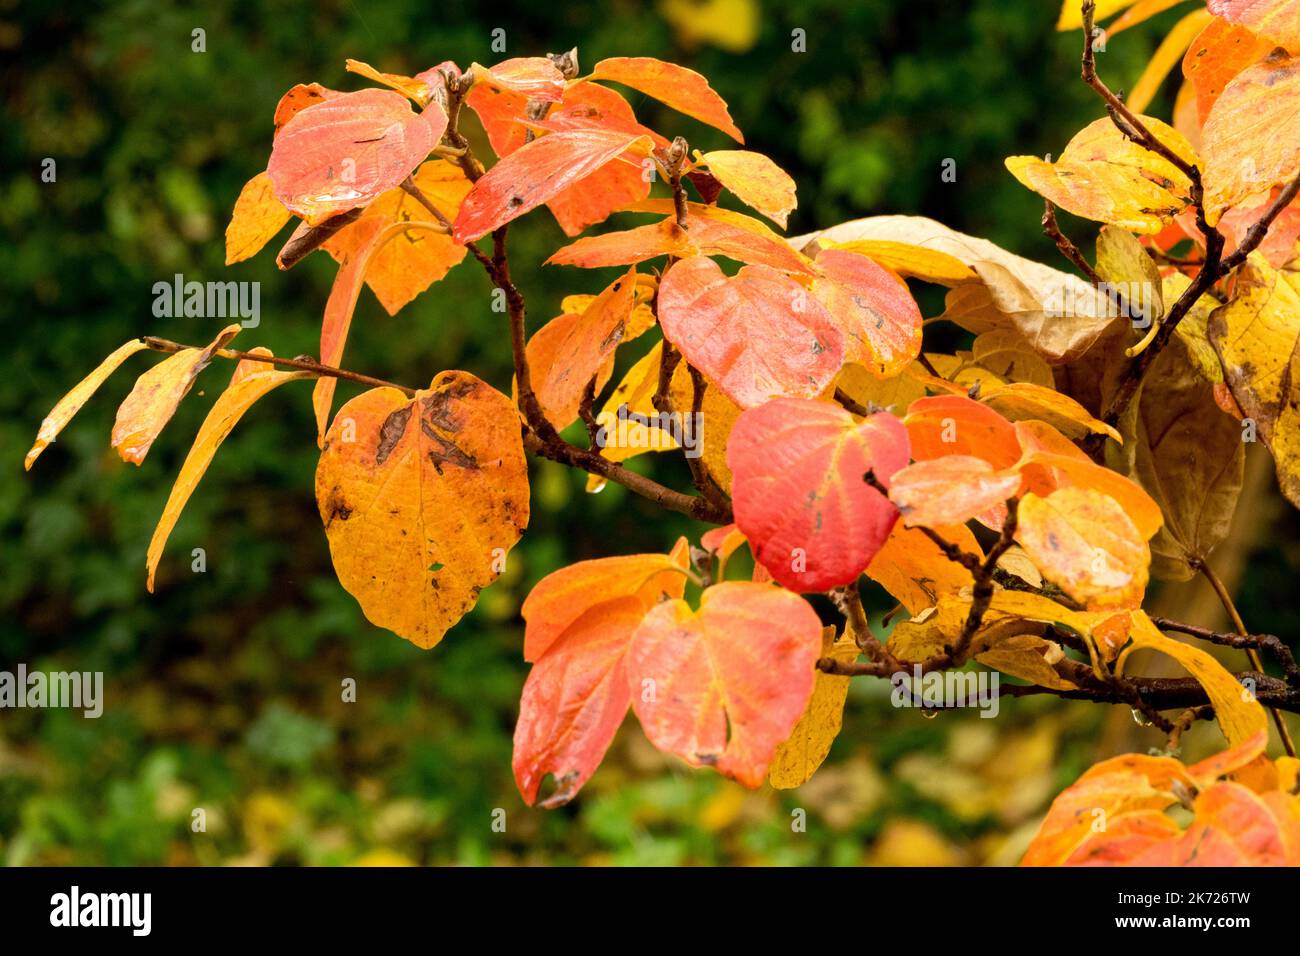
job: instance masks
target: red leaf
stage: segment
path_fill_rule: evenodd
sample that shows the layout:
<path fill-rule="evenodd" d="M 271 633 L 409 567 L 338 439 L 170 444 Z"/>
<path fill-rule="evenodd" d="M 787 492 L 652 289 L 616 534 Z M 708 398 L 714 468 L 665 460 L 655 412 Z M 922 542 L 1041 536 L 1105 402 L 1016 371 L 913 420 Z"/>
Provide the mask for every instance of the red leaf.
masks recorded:
<path fill-rule="evenodd" d="M 748 409 L 776 396 L 812 397 L 821 393 L 831 382 L 842 364 L 842 334 L 820 303 L 793 279 L 765 265 L 745 266 L 734 278 L 728 278 L 711 258 L 696 256 L 673 265 L 662 281 L 659 293 L 659 318 L 665 338 L 672 342 L 691 364 L 708 376 L 734 403 Z"/>
<path fill-rule="evenodd" d="M 661 603 L 647 614 L 634 635 L 627 661 L 633 707 L 649 740 L 659 749 L 679 755 L 693 766 L 710 766 L 752 788 L 762 783 L 777 746 L 789 736 L 806 706 L 813 689 L 815 663 L 821 652 L 821 622 L 805 600 L 770 586 L 745 582 L 725 582 L 704 590 L 698 612 L 679 599 Z"/>
<path fill-rule="evenodd" d="M 304 109 L 327 100 L 343 96 L 343 93 L 325 87 L 318 83 L 297 84 L 284 94 L 278 103 L 274 115 L 274 131 L 277 136 L 286 123 Z"/>
<path fill-rule="evenodd" d="M 840 406 L 820 401 L 780 399 L 741 414 L 728 439 L 727 460 L 733 472 L 733 503 L 737 525 L 750 541 L 756 558 L 783 587 L 802 592 L 824 591 L 854 581 L 884 544 L 898 517 L 897 508 L 863 479 L 869 469 L 887 488 L 894 473 L 908 464 L 909 438 L 901 422 L 890 413 L 878 413 L 858 422 Z"/>
<path fill-rule="evenodd" d="M 583 180 L 635 147 L 638 153 L 648 153 L 652 143 L 650 138 L 637 133 L 600 130 L 582 130 L 548 134 L 527 144 L 501 160 L 479 180 L 463 202 L 454 226 L 453 237 L 463 243 L 475 240 L 554 197 L 565 189 Z"/>
<path fill-rule="evenodd" d="M 368 89 L 331 98 L 301 110 L 289 120 L 276 138 L 267 170 L 275 187 L 276 196 L 288 208 L 314 224 L 372 201 L 385 191 L 399 185 L 421 163 L 442 138 L 448 119 L 438 104 L 430 104 L 423 113 L 412 112 L 410 102 L 400 94 L 388 90 Z"/>
<path fill-rule="evenodd" d="M 534 665 L 522 691 L 519 720 L 514 733 L 513 769 L 517 785 L 526 803 L 533 806 L 545 775 L 554 774 L 557 789 L 541 805 L 545 807 L 559 806 L 571 799 L 599 765 L 631 703 L 626 668 L 626 654 L 634 632 L 646 614 L 648 605 L 635 596 L 623 596 L 594 605 L 570 624 Z"/>
<path fill-rule="evenodd" d="M 649 57 L 614 57 L 597 62 L 591 78 L 608 80 L 626 85 L 660 101 L 682 113 L 721 130 L 740 142 L 744 142 L 743 136 L 732 120 L 725 102 L 710 86 L 702 75 L 686 68 Z"/>

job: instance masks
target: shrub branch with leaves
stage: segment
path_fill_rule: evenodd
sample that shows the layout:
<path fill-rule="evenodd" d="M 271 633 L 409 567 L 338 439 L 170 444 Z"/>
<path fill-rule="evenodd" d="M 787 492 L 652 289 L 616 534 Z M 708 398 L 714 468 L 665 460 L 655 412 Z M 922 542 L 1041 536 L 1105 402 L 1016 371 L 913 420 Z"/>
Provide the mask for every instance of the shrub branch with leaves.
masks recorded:
<path fill-rule="evenodd" d="M 299 84 L 277 105 L 270 162 L 240 193 L 227 234 L 227 264 L 251 257 L 296 217 L 277 262 L 286 269 L 320 249 L 339 262 L 315 358 L 230 349 L 238 324 L 201 346 L 146 336 L 122 346 L 56 405 L 42 424 L 28 467 L 119 364 L 144 349 L 169 355 L 139 378 L 118 412 L 111 444 L 138 465 L 199 374 L 217 357 L 238 363 L 187 456 L 147 553 L 149 590 L 169 532 L 224 438 L 252 404 L 283 383 L 311 379 L 321 455 L 315 490 L 337 576 L 371 621 L 424 648 L 434 647 L 494 580 L 529 522 L 528 453 L 586 471 L 591 491 L 612 480 L 660 506 L 716 527 L 665 552 L 584 560 L 546 576 L 524 601 L 526 679 L 515 736 L 514 773 L 525 801 L 555 807 L 573 798 L 598 765 L 630 708 L 655 746 L 752 786 L 796 787 L 815 773 L 839 730 L 848 678 L 951 673 L 977 665 L 1001 672 L 1000 697 L 1044 695 L 1125 706 L 1168 737 L 1166 757 L 1121 756 L 1095 766 L 1055 801 L 1025 863 L 1300 863 L 1299 767 L 1283 713 L 1300 713 L 1300 669 L 1284 639 L 1248 631 L 1207 559 L 1226 534 L 1241 490 L 1245 440 L 1261 439 L 1274 454 L 1281 491 L 1300 506 L 1300 275 L 1293 262 L 1300 229 L 1300 69 L 1300 3 L 1212 0 L 1179 23 L 1128 100 L 1112 91 L 1097 72 L 1096 4 L 1065 7 L 1059 27 L 1083 29 L 1082 75 L 1107 112 L 1073 138 L 1058 158 L 1010 157 L 1007 169 L 1046 200 L 1043 227 L 1082 279 L 915 216 L 877 216 L 788 240 L 758 219 L 716 205 L 724 191 L 782 228 L 796 203 L 794 181 L 763 154 L 738 148 L 701 152 L 640 124 L 616 86 L 632 88 L 744 143 L 725 104 L 699 73 L 651 58 L 611 57 L 581 76 L 577 51 L 460 69 L 449 61 L 411 78 L 346 64 L 379 86 L 350 93 Z M 466 371 L 440 371 L 424 389 L 341 368 L 354 309 L 364 285 L 394 314 L 468 256 L 484 270 L 508 323 L 515 370 L 512 398 Z M 571 238 L 621 211 L 651 217 L 644 225 L 573 239 L 548 264 L 618 272 L 598 294 L 576 294 L 532 334 L 509 254 L 509 224 L 543 205 Z M 1149 615 L 1141 608 L 1151 576 L 1184 581 L 1199 573 L 1214 586 L 1235 625 L 1233 634 Z M 970 349 L 947 354 L 924 350 L 923 319 L 908 282 L 946 287 L 944 320 L 975 336 Z M 625 466 L 634 455 L 682 448 L 695 490 L 670 488 Z M 1172 756 L 1187 726 L 1215 718 L 1228 748 L 1189 768 Z M 885 587 L 906 615 L 883 640 L 873 632 L 858 589 L 864 575 Z M 1186 49 L 1173 126 L 1140 112 Z M 1059 228 L 1056 207 L 1102 224 L 1093 263 Z M 1138 649 L 1171 656 L 1190 676 L 1158 679 L 1125 673 Z M 619 348 L 656 330 L 660 338 L 604 400 Z M 1107 2 L 1113 35 L 1170 4 Z M 486 167 L 461 128 L 468 107 L 498 158 Z M 1246 651 L 1249 668 L 1232 674 L 1203 644 Z M 843 622 L 826 627 L 807 595 L 825 594 Z M 727 572 L 742 546 L 756 559 L 751 580 Z M 333 413 L 338 379 L 367 387 Z M 1266 758 L 1269 707 L 1286 757 Z M 903 682 L 923 708 L 954 705 Z M 563 435 L 581 421 L 585 444 Z"/>

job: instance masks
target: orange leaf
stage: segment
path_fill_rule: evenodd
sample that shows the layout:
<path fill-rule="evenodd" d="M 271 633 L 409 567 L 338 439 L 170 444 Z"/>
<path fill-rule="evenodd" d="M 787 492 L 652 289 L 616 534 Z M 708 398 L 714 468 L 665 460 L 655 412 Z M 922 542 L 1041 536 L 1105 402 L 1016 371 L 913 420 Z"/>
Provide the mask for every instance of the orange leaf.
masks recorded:
<path fill-rule="evenodd" d="M 666 274 L 659 289 L 659 319 L 665 338 L 677 347 L 689 363 L 707 375 L 735 404 L 748 409 L 778 395 L 809 397 L 820 394 L 833 379 L 843 362 L 842 334 L 822 305 L 794 280 L 772 268 L 759 265 L 745 266 L 734 278 L 728 278 L 710 258 L 699 256 L 677 262 Z"/>
<path fill-rule="evenodd" d="M 476 86 L 481 83 L 495 90 L 505 90 L 521 95 L 530 100 L 549 102 L 559 101 L 564 94 L 565 86 L 564 75 L 548 57 L 519 57 L 503 61 L 488 69 L 475 63 L 470 69 L 474 71 Z"/>
<path fill-rule="evenodd" d="M 973 586 L 973 577 L 965 567 L 948 559 L 933 541 L 921 531 L 897 522 L 884 543 L 864 572 L 883 587 L 914 616 L 927 608 L 936 606 L 942 598 L 955 596 Z M 965 551 L 982 558 L 984 554 L 970 529 L 963 525 L 934 527 L 936 532 Z"/>
<path fill-rule="evenodd" d="M 431 104 L 421 113 L 412 112 L 409 101 L 395 92 L 370 89 L 340 95 L 308 107 L 293 115 L 275 139 L 267 170 L 281 204 L 314 224 L 372 201 L 384 192 L 399 185 L 423 161 L 440 140 L 447 124 L 447 116 L 437 104 Z"/>
<path fill-rule="evenodd" d="M 636 297 L 636 271 L 634 267 L 608 286 L 580 315 L 562 315 L 537 332 L 529 343 L 528 354 L 533 386 L 547 417 L 557 429 L 563 429 L 577 419 L 581 402 L 588 383 L 595 377 L 597 394 L 611 375 L 616 347 L 631 336 L 630 321 Z"/>
<path fill-rule="evenodd" d="M 54 442 L 57 436 L 106 379 L 130 356 L 147 347 L 141 339 L 133 339 L 112 352 L 103 362 L 65 395 L 43 419 L 35 441 L 25 458 L 24 469 L 29 470 L 48 445 Z"/>
<path fill-rule="evenodd" d="M 596 64 L 590 77 L 616 82 L 632 88 L 662 102 L 676 110 L 723 131 L 739 142 L 744 143 L 743 136 L 732 120 L 725 102 L 710 86 L 702 75 L 684 67 L 647 57 L 615 57 L 602 60 Z"/>
<path fill-rule="evenodd" d="M 365 281 L 388 313 L 393 315 L 464 259 L 467 249 L 447 235 L 438 233 L 439 225 L 428 210 L 405 190 L 399 187 L 383 194 L 366 208 L 363 219 L 344 227 L 324 244 L 323 248 L 340 263 L 357 254 L 372 236 L 372 226 L 361 223 L 376 217 L 394 223 L 412 221 L 429 223 L 426 228 L 403 232 L 375 251 L 365 271 Z M 472 186 L 459 166 L 443 160 L 432 160 L 421 165 L 413 176 L 414 183 L 448 220 L 454 220 L 462 201 Z"/>
<path fill-rule="evenodd" d="M 327 100 L 344 95 L 343 93 L 325 87 L 318 83 L 297 84 L 284 94 L 277 105 L 273 119 L 275 135 L 278 135 L 287 122 L 301 110 Z"/>
<path fill-rule="evenodd" d="M 912 456 L 919 461 L 951 455 L 968 455 L 984 459 L 997 471 L 1015 464 L 1020 458 L 1021 450 L 1014 426 L 997 412 L 967 397 L 942 395 L 915 400 L 910 406 L 904 419 L 911 442 Z"/>
<path fill-rule="evenodd" d="M 863 479 L 869 469 L 887 488 L 893 474 L 908 463 L 908 435 L 897 418 L 882 412 L 857 422 L 847 411 L 832 403 L 795 399 L 779 399 L 743 413 L 737 420 L 727 444 L 727 459 L 733 473 L 732 494 L 737 527 L 749 538 L 755 557 L 783 587 L 802 592 L 822 591 L 854 581 L 885 543 L 897 519 L 897 509 Z"/>
<path fill-rule="evenodd" d="M 344 68 L 349 72 L 357 74 L 395 90 L 423 108 L 431 98 L 432 90 L 428 81 L 419 77 L 414 78 L 401 75 L 381 72 L 365 62 L 347 58 Z"/>
<path fill-rule="evenodd" d="M 1205 121 L 1212 107 L 1232 79 L 1244 69 L 1264 57 L 1274 46 L 1261 39 L 1244 27 L 1216 18 L 1206 25 L 1190 45 L 1184 57 L 1182 67 L 1184 76 L 1191 84 L 1195 92 L 1198 117 L 1201 125 Z"/>
<path fill-rule="evenodd" d="M 155 439 L 174 414 L 181 401 L 189 391 L 196 377 L 209 363 L 216 352 L 227 344 L 240 330 L 240 325 L 228 325 L 207 347 L 185 349 L 170 356 L 139 377 L 131 392 L 119 407 L 112 433 L 111 446 L 117 449 L 122 459 L 138 465 L 142 463 Z"/>
<path fill-rule="evenodd" d="M 358 601 L 368 620 L 424 648 L 432 647 L 476 603 L 479 593 L 503 570 L 506 554 L 519 539 L 530 517 L 527 469 L 515 409 L 508 398 L 468 373 L 448 370 L 411 398 L 389 387 L 367 390 L 343 406 L 328 432 L 316 473 L 316 496 L 337 578 Z"/>
<path fill-rule="evenodd" d="M 582 561 L 549 574 L 535 585 L 524 602 L 521 611 L 526 623 L 524 650 L 524 660 L 535 663 L 540 660 L 574 622 L 595 605 L 620 597 L 637 596 L 648 609 L 663 597 L 680 598 L 684 592 L 688 557 L 686 539 L 682 537 L 671 554 L 636 554 Z"/>
<path fill-rule="evenodd" d="M 457 242 L 473 241 L 552 198 L 630 151 L 638 155 L 646 155 L 653 144 L 651 138 L 635 132 L 595 129 L 585 129 L 568 132 L 550 133 L 519 148 L 501 160 L 478 181 L 463 202 L 455 223 L 453 234 Z"/>
<path fill-rule="evenodd" d="M 904 523 L 910 527 L 920 525 L 932 528 L 943 525 L 960 525 L 1015 496 L 1020 488 L 1021 476 L 1015 471 L 997 472 L 983 459 L 961 455 L 952 455 L 913 464 L 895 473 L 890 486 L 890 498 L 902 514 Z"/>
<path fill-rule="evenodd" d="M 676 754 L 695 766 L 709 766 L 751 788 L 761 785 L 778 745 L 788 738 L 804 711 L 813 688 L 815 663 L 820 655 L 822 627 L 816 613 L 802 598 L 788 592 L 749 582 L 724 582 L 703 591 L 698 612 L 679 599 L 663 602 L 648 613 L 635 633 L 628 659 L 634 709 L 648 738 L 659 749 Z"/>
<path fill-rule="evenodd" d="M 1047 423 L 1038 421 L 1016 422 L 1014 429 L 1024 451 L 1018 466 L 1026 480 L 1026 488 L 1044 497 L 1057 488 L 1076 487 L 1093 489 L 1115 500 L 1124 510 L 1144 540 L 1149 540 L 1163 524 L 1163 516 L 1158 505 L 1141 486 L 1112 470 L 1093 462 L 1077 447 Z"/>

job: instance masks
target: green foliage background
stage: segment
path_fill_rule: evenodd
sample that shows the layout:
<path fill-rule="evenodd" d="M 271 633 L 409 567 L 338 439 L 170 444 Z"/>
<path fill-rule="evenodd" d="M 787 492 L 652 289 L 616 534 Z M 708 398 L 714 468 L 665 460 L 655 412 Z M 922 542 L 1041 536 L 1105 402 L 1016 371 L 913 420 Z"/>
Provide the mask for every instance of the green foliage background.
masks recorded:
<path fill-rule="evenodd" d="M 316 456 L 307 386 L 289 386 L 255 407 L 221 451 L 167 547 L 155 596 L 144 592 L 144 548 L 193 433 L 229 370 L 210 369 L 138 471 L 106 449 L 114 409 L 148 356 L 111 381 L 27 476 L 19 465 L 39 422 L 56 398 L 120 342 L 142 333 L 206 342 L 218 320 L 153 318 L 151 286 L 182 272 L 188 280 L 260 280 L 262 325 L 239 338 L 290 355 L 314 351 L 334 263 L 322 254 L 279 274 L 271 252 L 227 269 L 221 234 L 240 186 L 265 166 L 277 98 L 299 80 L 359 89 L 342 67 L 346 56 L 408 74 L 443 60 L 493 62 L 491 30 L 505 29 L 510 56 L 578 47 L 584 65 L 608 55 L 654 55 L 700 69 L 728 101 L 749 142 L 795 175 L 800 199 L 791 234 L 881 212 L 923 213 L 1047 262 L 1055 252 L 1037 229 L 1041 205 L 1003 170 L 1004 155 L 1056 151 L 1100 110 L 1077 80 L 1078 36 L 1053 33 L 1057 7 L 1048 0 L 820 0 L 636 3 L 300 2 L 14 4 L 0 3 L 3 88 L 0 297 L 6 356 L 0 396 L 0 668 L 104 670 L 108 703 L 97 722 L 66 711 L 0 711 L 0 859 L 7 863 L 708 863 L 1013 862 L 1050 797 L 1095 759 L 1101 709 L 1022 701 L 993 721 L 946 717 L 932 722 L 888 706 L 885 684 L 854 686 L 844 735 L 815 781 L 790 795 L 748 791 L 658 756 L 630 720 L 603 768 L 574 805 L 551 814 L 524 808 L 510 779 L 510 739 L 524 675 L 518 607 L 531 584 L 553 568 L 580 558 L 668 547 L 679 533 L 700 532 L 614 487 L 586 496 L 581 476 L 545 463 L 533 466 L 533 523 L 504 577 L 436 651 L 423 652 L 369 625 L 333 577 L 311 490 Z M 417 386 L 444 368 L 465 368 L 508 390 L 509 337 L 472 262 L 391 318 L 363 294 L 346 364 Z M 554 314 L 562 294 L 599 290 L 601 276 L 537 265 L 564 237 L 541 212 L 513 231 L 515 267 L 536 324 Z M 1246 617 L 1260 627 L 1296 634 L 1300 613 L 1275 601 L 1298 568 L 1294 515 L 1247 581 Z M 1118 85 L 1132 85 L 1171 16 L 1112 43 L 1102 66 Z M 640 119 L 707 150 L 723 137 L 634 94 Z M 685 486 L 680 462 L 645 462 L 661 479 Z M 692 37 L 682 18 L 723 27 L 717 37 Z M 340 702 L 342 678 L 358 680 L 358 703 Z M 191 574 L 189 553 L 205 548 L 207 573 Z M 43 158 L 57 160 L 57 183 L 39 181 Z M 207 833 L 190 831 L 194 807 L 206 809 Z M 808 811 L 808 833 L 791 832 L 794 809 Z M 790 51 L 794 29 L 806 30 L 807 53 Z M 957 160 L 957 183 L 940 181 L 946 158 Z M 206 53 L 191 52 L 194 28 L 206 30 Z M 506 833 L 491 830 L 493 809 L 506 810 Z"/>

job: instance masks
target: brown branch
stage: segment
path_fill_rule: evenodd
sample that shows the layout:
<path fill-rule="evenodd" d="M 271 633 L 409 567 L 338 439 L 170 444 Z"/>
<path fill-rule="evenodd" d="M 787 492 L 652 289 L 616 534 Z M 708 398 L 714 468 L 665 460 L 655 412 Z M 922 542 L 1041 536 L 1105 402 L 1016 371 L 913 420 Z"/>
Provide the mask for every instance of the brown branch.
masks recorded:
<path fill-rule="evenodd" d="M 1092 282 L 1095 287 L 1103 284 L 1104 280 L 1087 260 L 1074 242 L 1066 236 L 1060 228 L 1056 216 L 1056 206 L 1048 199 L 1044 199 L 1045 209 L 1042 219 L 1042 226 L 1045 234 L 1052 239 L 1062 254 L 1078 268 Z"/>
<path fill-rule="evenodd" d="M 416 395 L 416 389 L 353 371 L 321 364 L 309 356 L 300 356 L 296 358 L 286 358 L 232 349 L 222 348 L 213 353 L 223 358 L 258 362 L 276 366 L 311 372 L 321 377 L 332 377 L 374 387 L 384 387 L 396 389 L 409 397 Z M 149 349 L 165 353 L 174 353 L 188 349 L 200 348 L 153 336 L 141 336 L 140 341 Z"/>
<path fill-rule="evenodd" d="M 1224 275 L 1245 262 L 1250 253 L 1260 245 L 1272 224 L 1280 214 L 1300 193 L 1300 175 L 1297 175 L 1273 201 L 1263 215 L 1249 228 L 1243 241 L 1233 253 L 1223 259 L 1221 266 Z"/>

